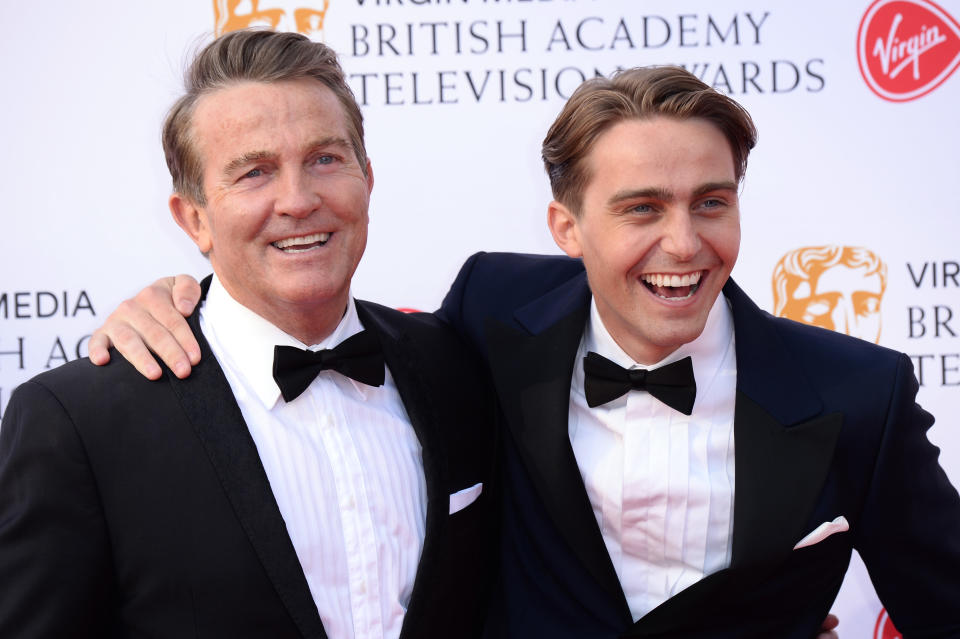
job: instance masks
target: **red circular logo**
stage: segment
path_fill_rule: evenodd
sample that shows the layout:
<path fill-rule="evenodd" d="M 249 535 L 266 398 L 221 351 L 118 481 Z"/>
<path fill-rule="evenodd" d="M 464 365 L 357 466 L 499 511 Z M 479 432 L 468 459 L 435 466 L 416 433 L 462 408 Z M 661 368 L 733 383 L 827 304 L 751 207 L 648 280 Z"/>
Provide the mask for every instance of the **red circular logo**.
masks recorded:
<path fill-rule="evenodd" d="M 857 54 L 860 71 L 871 90 L 881 98 L 895 102 L 909 101 L 925 95 L 939 86 L 960 66 L 960 23 L 943 9 L 930 0 L 875 0 L 868 8 L 859 26 L 857 38 Z"/>
<path fill-rule="evenodd" d="M 901 634 L 894 626 L 885 609 L 882 609 L 875 626 L 874 639 L 903 639 Z"/>

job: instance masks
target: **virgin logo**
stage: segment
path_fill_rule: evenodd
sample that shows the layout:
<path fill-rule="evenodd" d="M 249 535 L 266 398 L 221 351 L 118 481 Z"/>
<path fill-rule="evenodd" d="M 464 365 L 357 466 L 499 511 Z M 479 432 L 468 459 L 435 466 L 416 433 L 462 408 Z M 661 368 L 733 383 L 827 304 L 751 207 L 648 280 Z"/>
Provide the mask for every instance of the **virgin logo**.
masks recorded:
<path fill-rule="evenodd" d="M 886 611 L 887 610 L 882 610 L 876 624 L 874 634 L 874 639 L 902 639 L 901 633 L 895 628 Z"/>
<path fill-rule="evenodd" d="M 857 52 L 859 67 L 864 78 L 871 90 L 880 97 L 895 102 L 909 101 L 925 95 L 939 86 L 960 66 L 960 24 L 948 13 L 930 0 L 875 0 L 867 10 L 859 26 Z"/>

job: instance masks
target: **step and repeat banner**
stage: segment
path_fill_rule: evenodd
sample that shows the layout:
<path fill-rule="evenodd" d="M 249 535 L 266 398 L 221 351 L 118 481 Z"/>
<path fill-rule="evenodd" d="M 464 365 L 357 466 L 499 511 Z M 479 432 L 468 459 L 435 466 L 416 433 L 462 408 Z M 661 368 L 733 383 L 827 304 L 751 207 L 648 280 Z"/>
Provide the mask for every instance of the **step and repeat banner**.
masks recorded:
<path fill-rule="evenodd" d="M 355 295 L 397 307 L 431 310 L 438 305 L 462 261 L 478 249 L 557 253 L 544 223 L 550 191 L 539 158 L 540 141 L 566 98 L 583 79 L 640 64 L 679 64 L 744 104 L 761 132 L 742 190 L 743 249 L 734 276 L 761 306 L 778 315 L 838 330 L 910 354 L 921 382 L 919 401 L 939 418 L 929 437 L 942 448 L 942 462 L 955 484 L 960 483 L 960 130 L 960 0 L 808 0 L 295 0 L 50 0 L 6 4 L 0 58 L 4 61 L 0 129 L 2 176 L 0 253 L 0 414 L 17 384 L 42 371 L 85 355 L 89 334 L 119 302 L 159 276 L 182 272 L 203 276 L 210 268 L 168 214 L 169 181 L 158 138 L 165 110 L 181 92 L 183 69 L 193 52 L 221 33 L 255 24 L 301 32 L 335 47 L 364 112 L 375 177 L 368 248 L 354 282 Z M 845 639 L 897 637 L 856 557 L 836 607 Z"/>

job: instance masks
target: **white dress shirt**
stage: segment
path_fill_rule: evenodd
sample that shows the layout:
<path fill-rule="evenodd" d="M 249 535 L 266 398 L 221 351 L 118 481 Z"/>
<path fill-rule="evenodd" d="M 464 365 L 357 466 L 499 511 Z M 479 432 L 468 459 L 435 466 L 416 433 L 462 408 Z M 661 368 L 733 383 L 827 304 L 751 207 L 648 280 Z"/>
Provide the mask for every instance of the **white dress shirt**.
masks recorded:
<path fill-rule="evenodd" d="M 328 636 L 332 639 L 377 639 L 398 637 L 412 589 L 424 538 L 426 510 L 426 492 L 421 448 L 389 371 L 382 387 L 369 387 L 332 371 L 322 371 L 302 395 L 287 404 L 272 376 L 273 349 L 276 344 L 308 348 L 232 298 L 215 276 L 200 312 L 200 326 L 231 387 L 253 439 Z M 332 334 L 309 350 L 333 347 L 362 329 L 352 297 L 344 317 Z"/>
<path fill-rule="evenodd" d="M 732 314 L 722 294 L 711 310 L 703 334 L 651 367 L 636 364 L 614 341 L 601 321 L 594 301 L 581 341 L 571 387 L 568 425 L 571 443 L 597 522 L 635 620 L 705 576 L 730 565 L 734 487 L 734 409 L 736 386 L 736 368 Z M 617 400 L 589 409 L 584 394 L 582 360 L 591 350 L 626 368 L 653 369 L 691 355 L 698 390 L 692 416 L 682 414 L 642 391 L 632 391 Z"/>

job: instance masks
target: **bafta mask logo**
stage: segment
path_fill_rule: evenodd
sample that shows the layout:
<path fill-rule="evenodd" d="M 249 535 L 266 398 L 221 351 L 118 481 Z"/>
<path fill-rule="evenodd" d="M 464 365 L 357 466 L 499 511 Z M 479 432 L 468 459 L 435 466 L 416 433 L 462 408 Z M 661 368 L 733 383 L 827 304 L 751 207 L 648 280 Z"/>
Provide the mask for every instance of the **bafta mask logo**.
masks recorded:
<path fill-rule="evenodd" d="M 215 36 L 253 26 L 265 26 L 275 30 L 300 32 L 314 40 L 323 40 L 324 20 L 331 0 L 300 0 L 292 3 L 279 0 L 269 0 L 265 3 L 255 0 L 213 0 L 215 24 Z M 304 4 L 314 5 L 306 7 L 284 7 L 283 4 Z"/>
<path fill-rule="evenodd" d="M 774 267 L 773 278 L 774 314 L 812 325 L 823 327 L 878 343 L 881 331 L 881 303 L 887 280 L 887 267 L 874 252 L 864 248 L 832 245 L 799 248 L 785 254 Z"/>

